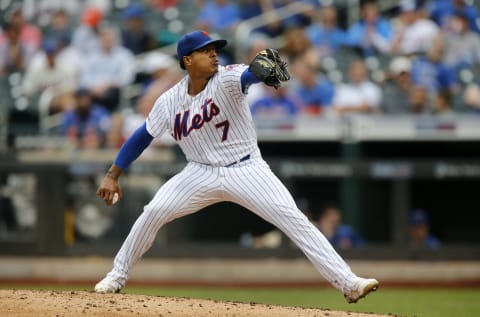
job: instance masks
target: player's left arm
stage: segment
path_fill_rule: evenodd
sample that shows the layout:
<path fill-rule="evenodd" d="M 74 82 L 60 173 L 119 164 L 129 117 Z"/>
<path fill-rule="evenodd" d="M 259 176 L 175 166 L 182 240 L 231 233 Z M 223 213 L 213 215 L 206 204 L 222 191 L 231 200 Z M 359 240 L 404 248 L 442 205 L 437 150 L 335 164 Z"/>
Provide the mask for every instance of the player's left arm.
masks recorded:
<path fill-rule="evenodd" d="M 260 83 L 261 81 L 251 72 L 249 68 L 246 68 L 241 75 L 240 79 L 241 83 L 241 88 L 243 93 L 246 94 L 248 90 L 248 87 L 253 84 Z"/>

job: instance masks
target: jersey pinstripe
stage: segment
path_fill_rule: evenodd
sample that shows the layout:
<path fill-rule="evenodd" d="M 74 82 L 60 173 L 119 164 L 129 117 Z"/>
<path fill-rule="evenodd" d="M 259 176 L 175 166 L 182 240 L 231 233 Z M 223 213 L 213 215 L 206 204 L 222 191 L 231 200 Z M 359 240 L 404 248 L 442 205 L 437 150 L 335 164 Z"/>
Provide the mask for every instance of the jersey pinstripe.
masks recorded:
<path fill-rule="evenodd" d="M 147 130 L 153 137 L 159 137 L 166 131 L 173 136 L 185 154 L 188 161 L 192 161 L 213 166 L 224 166 L 236 161 L 247 155 L 259 156 L 257 140 L 253 122 L 247 101 L 241 90 L 240 77 L 247 65 L 231 65 L 224 67 L 219 65 L 219 70 L 209 81 L 204 90 L 195 96 L 188 95 L 188 76 L 184 77 L 180 82 L 158 98 L 147 119 Z"/>

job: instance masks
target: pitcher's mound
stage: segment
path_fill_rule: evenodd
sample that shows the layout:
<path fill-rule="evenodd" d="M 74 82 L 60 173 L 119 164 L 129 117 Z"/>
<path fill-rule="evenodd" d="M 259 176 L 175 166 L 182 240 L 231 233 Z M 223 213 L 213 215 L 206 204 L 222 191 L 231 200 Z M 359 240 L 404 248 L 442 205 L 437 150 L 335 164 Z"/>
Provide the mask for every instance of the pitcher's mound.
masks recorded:
<path fill-rule="evenodd" d="M 234 317 L 313 317 L 377 317 L 380 315 L 292 307 L 287 307 L 252 303 L 226 302 L 185 298 L 178 298 L 125 294 L 97 294 L 92 292 L 78 291 L 59 292 L 55 291 L 9 290 L 0 290 L 0 317 L 45 317 L 49 316 L 66 317 L 88 317 L 92 316 L 111 317 L 135 316 L 150 317 Z"/>

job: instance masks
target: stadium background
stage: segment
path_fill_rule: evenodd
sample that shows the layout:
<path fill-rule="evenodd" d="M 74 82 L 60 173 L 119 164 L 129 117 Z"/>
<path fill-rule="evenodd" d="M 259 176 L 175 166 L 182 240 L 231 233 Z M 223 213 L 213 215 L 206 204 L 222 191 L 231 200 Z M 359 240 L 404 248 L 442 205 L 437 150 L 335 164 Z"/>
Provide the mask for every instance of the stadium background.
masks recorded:
<path fill-rule="evenodd" d="M 268 122 L 257 122 L 260 148 L 272 168 L 301 203 L 308 202 L 308 208 L 317 209 L 326 202 L 333 202 L 340 206 L 344 223 L 350 225 L 366 239 L 366 246 L 339 251 L 359 273 L 376 275 L 391 285 L 462 285 L 477 288 L 480 283 L 479 261 L 480 257 L 478 226 L 480 222 L 478 190 L 480 183 L 480 128 L 478 114 L 466 106 L 458 92 L 454 101 L 455 114 L 446 119 L 433 116 L 399 115 L 379 115 L 330 118 L 298 118 Z M 35 99 L 27 99 L 17 92 L 23 73 L 2 74 L 0 89 L 0 198 L 0 281 L 7 283 L 19 282 L 92 283 L 109 270 L 111 259 L 134 221 L 157 187 L 186 163 L 176 147 L 163 147 L 145 155 L 131 167 L 123 180 L 125 199 L 111 208 L 105 208 L 94 194 L 94 188 L 115 155 L 115 149 L 73 150 L 63 138 L 41 129 L 41 119 Z M 132 277 L 133 284 L 300 285 L 324 285 L 323 280 L 288 241 L 273 248 L 252 246 L 251 239 L 273 230 L 271 226 L 238 206 L 222 203 L 171 223 L 159 233 L 156 243 Z M 174 55 L 174 40 L 195 26 L 197 8 L 189 1 L 179 1 L 166 9 L 145 11 L 145 20 L 158 41 L 159 51 Z M 408 214 L 414 207 L 428 211 L 431 232 L 443 243 L 439 249 L 411 248 L 408 239 Z M 350 51 L 343 51 L 324 62 L 333 81 L 346 78 L 347 64 L 358 56 Z M 339 11 L 340 25 L 345 28 L 358 19 L 359 1 L 333 1 Z M 220 34 L 232 43 L 229 55 L 234 61 L 244 54 L 237 42 L 250 27 L 248 21 L 242 23 L 239 31 Z M 369 74 L 373 79 L 388 68 L 391 55 L 368 56 Z M 110 1 L 106 19 L 121 26 L 123 10 L 133 1 Z M 132 85 L 123 89 L 120 109 L 128 109 L 135 101 L 138 87 Z M 478 79 L 478 71 L 472 70 L 459 74 L 461 90 Z M 379 5 L 384 16 L 395 17 L 398 1 L 380 1 Z M 9 9 L 21 1 L 1 1 L 0 8 L 4 20 Z M 277 11 L 289 17 L 297 7 Z M 73 25 L 80 23 L 80 13 L 71 17 Z M 284 38 L 280 35 L 273 40 L 280 46 Z M 12 225 L 11 210 L 19 219 Z M 144 55 L 135 56 L 140 66 Z M 42 28 L 41 20 L 33 20 Z"/>

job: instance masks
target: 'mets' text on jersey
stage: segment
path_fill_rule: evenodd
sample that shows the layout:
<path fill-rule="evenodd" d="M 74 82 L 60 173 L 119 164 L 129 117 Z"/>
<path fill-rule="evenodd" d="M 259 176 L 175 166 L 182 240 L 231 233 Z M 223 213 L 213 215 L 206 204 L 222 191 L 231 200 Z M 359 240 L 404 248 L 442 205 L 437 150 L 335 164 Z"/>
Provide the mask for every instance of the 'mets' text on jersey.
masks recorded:
<path fill-rule="evenodd" d="M 204 103 L 201 108 L 201 114 L 195 114 L 191 119 L 191 125 L 189 128 L 189 118 L 190 110 L 186 110 L 176 115 L 175 118 L 173 132 L 173 136 L 176 141 L 181 140 L 182 136 L 187 137 L 191 131 L 202 128 L 204 124 L 210 122 L 212 118 L 220 113 L 220 109 L 214 104 L 212 99 L 207 99 Z M 228 135 L 228 129 L 229 125 L 228 120 L 225 120 L 226 126 L 222 138 L 222 142 L 226 140 Z"/>
<path fill-rule="evenodd" d="M 230 65 L 225 67 L 219 66 L 218 72 L 210 79 L 203 91 L 194 96 L 188 95 L 188 74 L 177 84 L 158 98 L 147 119 L 147 130 L 153 137 L 159 137 L 166 132 L 172 135 L 185 154 L 187 160 L 215 166 L 224 166 L 249 154 L 255 156 L 259 154 L 255 129 L 249 107 L 241 88 L 240 77 L 247 65 Z"/>

